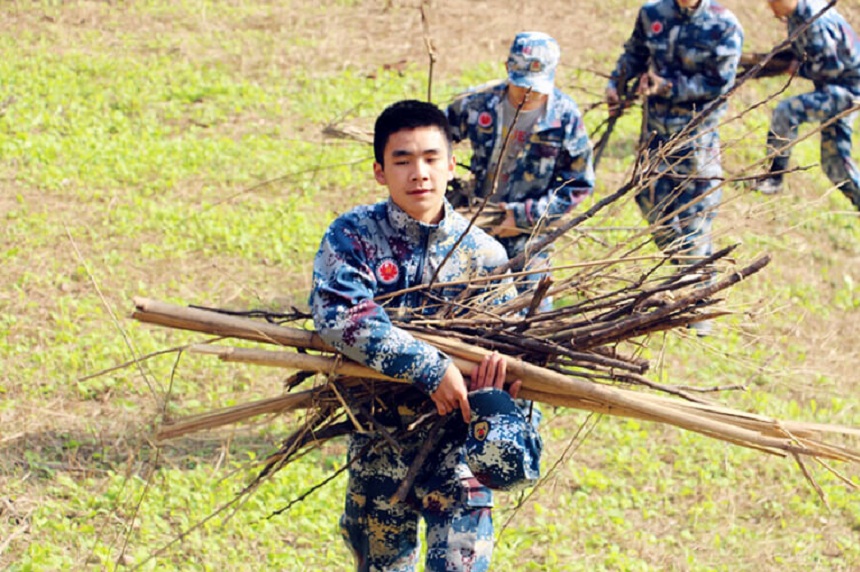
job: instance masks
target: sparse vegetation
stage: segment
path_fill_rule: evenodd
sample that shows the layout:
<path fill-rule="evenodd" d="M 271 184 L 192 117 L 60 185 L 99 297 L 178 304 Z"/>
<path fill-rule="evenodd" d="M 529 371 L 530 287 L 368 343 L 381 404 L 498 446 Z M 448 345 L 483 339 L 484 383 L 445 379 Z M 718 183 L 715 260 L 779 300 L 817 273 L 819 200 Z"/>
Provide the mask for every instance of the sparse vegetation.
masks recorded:
<path fill-rule="evenodd" d="M 321 136 L 325 124 L 340 121 L 367 128 L 379 109 L 397 98 L 426 96 L 427 62 L 417 4 L 403 1 L 221 2 L 151 0 L 126 4 L 91 2 L 14 2 L 0 7 L 0 219 L 3 223 L 0 262 L 6 285 L 0 293 L 0 564 L 11 570 L 115 569 L 128 566 L 148 570 L 345 570 L 351 559 L 336 530 L 345 478 L 338 477 L 280 515 L 273 515 L 341 467 L 344 445 L 337 441 L 278 474 L 240 507 L 230 508 L 168 547 L 171 541 L 230 501 L 254 473 L 248 465 L 276 447 L 291 421 L 282 420 L 171 442 L 158 449 L 148 440 L 154 421 L 280 393 L 282 378 L 268 369 L 215 363 L 204 357 L 166 354 L 99 376 L 88 376 L 197 339 L 191 335 L 149 328 L 128 319 L 134 295 L 205 306 L 276 309 L 305 303 L 313 254 L 328 222 L 340 211 L 383 195 L 370 176 L 370 149 L 364 144 Z M 793 463 L 653 424 L 595 417 L 575 411 L 548 411 L 544 427 L 547 480 L 527 498 L 499 495 L 497 570 L 855 570 L 860 568 L 860 505 L 857 493 L 826 472 L 812 467 L 830 506 L 824 505 Z M 765 271 L 729 293 L 734 316 L 719 320 L 714 336 L 700 341 L 679 331 L 647 342 L 656 380 L 685 385 L 745 385 L 747 390 L 722 396 L 728 405 L 782 418 L 860 426 L 855 373 L 860 370 L 860 218 L 819 170 L 817 136 L 798 145 L 793 162 L 814 168 L 790 175 L 786 194 L 766 198 L 729 184 L 716 225 L 718 245 L 739 242 L 744 260 L 766 251 L 775 259 Z M 509 40 L 519 29 L 542 29 L 558 37 L 564 54 L 559 82 L 585 109 L 601 96 L 603 79 L 629 31 L 639 0 L 574 3 L 555 1 L 506 3 L 489 13 L 484 3 L 433 2 L 429 26 L 438 54 L 433 98 L 441 104 L 462 87 L 499 77 Z M 741 113 L 781 89 L 783 80 L 773 78 L 746 85 L 732 100 L 732 120 L 723 127 L 726 173 L 736 176 L 761 160 L 770 104 Z M 602 245 L 643 230 L 640 214 L 629 200 L 594 221 L 590 237 L 561 252 L 572 261 L 597 256 Z M 617 188 L 632 163 L 638 115 L 623 117 L 600 167 L 598 197 Z M 764 51 L 783 33 L 763 3 L 724 0 L 745 23 L 749 48 Z M 860 7 L 840 2 L 842 14 L 860 27 Z M 585 119 L 594 128 L 605 111 L 596 107 Z M 858 467 L 840 467 L 858 485 Z"/>

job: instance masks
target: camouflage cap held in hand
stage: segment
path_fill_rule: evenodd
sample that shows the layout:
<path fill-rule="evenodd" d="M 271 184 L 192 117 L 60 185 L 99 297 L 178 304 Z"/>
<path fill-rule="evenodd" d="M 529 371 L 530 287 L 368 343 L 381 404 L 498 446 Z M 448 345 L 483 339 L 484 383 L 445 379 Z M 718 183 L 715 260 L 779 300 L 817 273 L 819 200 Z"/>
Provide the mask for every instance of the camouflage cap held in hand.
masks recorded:
<path fill-rule="evenodd" d="M 509 490 L 534 484 L 539 477 L 539 466 L 542 442 L 534 426 L 528 421 L 520 408 L 506 391 L 486 387 L 468 394 L 472 415 L 465 444 L 466 462 L 479 482 L 492 489 Z"/>

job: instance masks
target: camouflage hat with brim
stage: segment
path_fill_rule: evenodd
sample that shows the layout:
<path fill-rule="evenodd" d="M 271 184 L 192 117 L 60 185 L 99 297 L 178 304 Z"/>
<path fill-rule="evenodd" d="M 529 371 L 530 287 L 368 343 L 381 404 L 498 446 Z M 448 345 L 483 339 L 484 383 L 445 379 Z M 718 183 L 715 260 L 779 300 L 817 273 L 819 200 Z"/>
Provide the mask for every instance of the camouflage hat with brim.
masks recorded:
<path fill-rule="evenodd" d="M 508 393 L 499 389 L 486 388 L 469 393 L 469 398 L 472 414 L 465 445 L 466 461 L 478 481 L 491 489 L 510 490 L 534 484 L 540 476 L 539 467 L 542 442 L 535 428 Z"/>
<path fill-rule="evenodd" d="M 517 35 L 512 43 L 506 65 L 508 73 L 509 82 L 520 87 L 530 88 L 534 91 L 546 94 L 553 93 L 555 73 L 560 57 L 560 49 L 558 43 L 550 36 L 541 32 L 522 32 Z"/>

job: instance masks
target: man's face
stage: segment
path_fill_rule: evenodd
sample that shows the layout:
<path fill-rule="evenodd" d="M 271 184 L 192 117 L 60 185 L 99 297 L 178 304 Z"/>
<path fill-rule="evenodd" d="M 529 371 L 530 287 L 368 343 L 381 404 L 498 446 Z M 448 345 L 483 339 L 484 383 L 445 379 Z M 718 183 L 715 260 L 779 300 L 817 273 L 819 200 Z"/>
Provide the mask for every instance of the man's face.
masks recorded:
<path fill-rule="evenodd" d="M 448 181 L 453 177 L 455 162 L 450 152 L 446 137 L 439 128 L 432 126 L 397 131 L 389 137 L 383 153 L 384 167 L 378 163 L 374 163 L 374 172 L 377 182 L 388 187 L 393 202 L 414 219 L 430 224 L 438 223 L 442 219 L 444 197 Z"/>
<path fill-rule="evenodd" d="M 768 4 L 776 18 L 785 19 L 793 13 L 797 6 L 797 0 L 767 0 Z"/>

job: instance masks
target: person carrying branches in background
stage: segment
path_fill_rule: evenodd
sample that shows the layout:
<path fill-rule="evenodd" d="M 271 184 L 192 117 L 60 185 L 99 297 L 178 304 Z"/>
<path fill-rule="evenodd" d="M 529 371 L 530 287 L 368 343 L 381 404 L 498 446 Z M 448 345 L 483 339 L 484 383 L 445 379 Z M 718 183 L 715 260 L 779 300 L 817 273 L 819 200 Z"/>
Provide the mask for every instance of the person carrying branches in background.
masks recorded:
<path fill-rule="evenodd" d="M 662 250 L 688 263 L 712 254 L 711 227 L 721 199 L 720 178 L 722 174 L 718 123 L 727 108 L 723 97 L 734 84 L 743 43 L 743 29 L 733 13 L 711 0 L 655 0 L 641 7 L 634 27 L 607 85 L 605 97 L 611 113 L 620 113 L 619 78 L 639 78 L 639 94 L 643 96 L 643 133 L 650 158 L 658 158 L 657 177 L 637 193 L 636 200 L 647 221 L 654 227 L 653 238 Z M 705 321 L 693 324 L 699 335 L 708 335 L 711 325 Z M 691 127 L 691 121 L 706 109 L 708 115 Z M 684 131 L 684 141 L 669 141 Z"/>
<path fill-rule="evenodd" d="M 427 317 L 453 301 L 488 312 L 495 305 L 510 300 L 516 293 L 509 277 L 470 285 L 469 280 L 489 275 L 509 260 L 500 244 L 483 231 L 472 226 L 444 198 L 455 164 L 446 114 L 432 104 L 407 99 L 387 107 L 375 121 L 373 172 L 378 183 L 388 188 L 389 200 L 356 208 L 337 218 L 327 230 L 315 259 L 310 303 L 315 325 L 322 339 L 352 360 L 413 385 L 405 393 L 390 391 L 376 396 L 373 414 L 376 431 L 353 432 L 349 445 L 349 480 L 341 526 L 345 539 L 355 556 L 358 570 L 414 570 L 419 555 L 418 518 L 426 520 L 427 571 L 488 571 L 493 548 L 492 493 L 488 486 L 514 486 L 519 475 L 536 478 L 540 441 L 535 429 L 513 402 L 521 384 L 516 380 L 503 392 L 507 363 L 497 354 L 491 354 L 471 372 L 471 394 L 452 359 L 391 321 Z M 486 447 L 494 428 L 506 427 L 515 438 L 514 455 L 529 471 L 492 474 L 499 457 Z M 483 440 L 469 444 L 466 433 L 497 406 L 504 408 L 502 425 L 484 422 Z M 441 419 L 430 428 L 420 422 L 430 408 L 427 395 Z M 419 469 L 403 498 L 398 496 L 415 464 Z M 422 290 L 413 287 L 431 283 L 440 285 Z M 381 430 L 388 434 L 388 440 L 377 438 Z M 425 462 L 414 463 L 425 452 Z M 472 470 L 477 455 L 479 469 Z M 470 295 L 460 299 L 467 287 Z"/>
<path fill-rule="evenodd" d="M 832 7 L 808 25 L 805 30 L 799 31 L 828 5 L 822 0 L 768 0 L 768 4 L 776 17 L 786 22 L 792 50 L 797 63 L 788 70 L 812 81 L 814 88 L 811 92 L 787 98 L 778 104 L 774 110 L 767 140 L 768 155 L 772 157 L 768 175 L 759 180 L 755 188 L 761 193 L 772 194 L 780 192 L 783 187 L 783 174 L 787 169 L 793 144 L 797 137 L 799 124 L 815 121 L 822 122 L 820 151 L 822 168 L 827 176 L 848 198 L 856 208 L 860 209 L 860 171 L 851 156 L 853 124 L 857 115 L 856 109 L 860 102 L 860 39 L 844 18 Z"/>
<path fill-rule="evenodd" d="M 530 234 L 540 224 L 550 223 L 570 211 L 592 193 L 595 182 L 591 145 L 578 105 L 554 85 L 555 75 L 560 56 L 560 49 L 555 39 L 542 32 L 521 32 L 514 37 L 506 64 L 508 79 L 478 87 L 459 96 L 448 106 L 447 113 L 455 142 L 470 140 L 472 151 L 470 170 L 473 176 L 474 195 L 470 197 L 455 191 L 452 201 L 457 205 L 488 197 L 505 211 L 503 220 L 488 231 L 501 242 L 511 259 L 526 251 L 534 237 Z M 542 274 L 538 271 L 549 266 L 549 254 L 545 251 L 530 257 L 524 264 L 512 269 L 519 272 L 524 268 L 539 270 L 527 279 L 526 288 L 534 287 Z M 543 310 L 552 303 L 545 299 Z"/>

